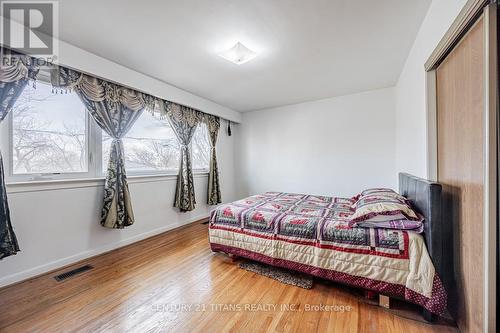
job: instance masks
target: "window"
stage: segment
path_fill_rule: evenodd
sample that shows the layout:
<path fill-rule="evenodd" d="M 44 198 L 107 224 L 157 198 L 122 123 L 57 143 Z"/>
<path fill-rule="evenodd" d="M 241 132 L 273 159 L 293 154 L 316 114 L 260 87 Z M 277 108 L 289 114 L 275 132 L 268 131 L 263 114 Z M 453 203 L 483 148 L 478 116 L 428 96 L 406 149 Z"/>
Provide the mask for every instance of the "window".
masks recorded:
<path fill-rule="evenodd" d="M 5 163 L 7 180 L 11 182 L 35 180 L 92 178 L 105 176 L 109 157 L 111 138 L 101 130 L 87 111 L 77 95 L 71 92 L 54 94 L 48 80 L 48 75 L 41 72 L 35 89 L 29 84 L 19 97 L 12 111 L 8 116 L 9 130 L 1 132 L 5 139 L 0 144 L 9 146 L 3 149 L 10 152 L 9 163 Z M 132 175 L 177 174 L 180 162 L 180 147 L 176 136 L 168 121 L 144 111 L 123 140 L 125 152 L 125 163 L 127 172 Z M 210 147 L 206 126 L 203 122 L 196 128 L 192 141 L 193 172 L 207 172 L 209 167 Z"/>
<path fill-rule="evenodd" d="M 148 112 L 144 111 L 124 138 L 122 139 L 125 152 L 125 162 L 126 170 L 132 174 L 159 173 L 177 173 L 180 161 L 180 151 L 178 141 L 175 134 L 166 119 L 159 119 Z M 109 158 L 110 145 L 112 139 L 105 133 L 103 133 L 102 145 L 103 173 L 106 170 Z"/>
<path fill-rule="evenodd" d="M 209 167 L 210 153 L 210 148 L 211 148 L 208 137 L 208 131 L 207 127 L 205 123 L 198 124 L 198 126 L 193 136 L 192 141 L 192 158 L 193 170 L 199 170 L 208 171 Z"/>
<path fill-rule="evenodd" d="M 177 174 L 180 162 L 180 147 L 176 136 L 167 119 L 160 119 L 148 112 L 144 111 L 126 136 L 122 139 L 125 152 L 125 164 L 127 172 L 131 174 L 151 174 L 158 173 Z M 196 129 L 192 139 L 192 155 L 193 171 L 198 172 L 208 172 L 209 162 L 210 147 L 206 125 L 202 122 Z M 109 152 L 112 138 L 103 132 L 102 159 L 103 172 L 107 171 L 106 170 L 109 159 Z"/>
<path fill-rule="evenodd" d="M 11 171 L 12 175 L 18 175 L 29 174 L 33 175 L 88 172 L 87 112 L 77 96 L 73 93 L 58 95 L 53 95 L 51 85 L 39 83 L 36 89 L 29 84 L 18 99 L 11 113 Z"/>

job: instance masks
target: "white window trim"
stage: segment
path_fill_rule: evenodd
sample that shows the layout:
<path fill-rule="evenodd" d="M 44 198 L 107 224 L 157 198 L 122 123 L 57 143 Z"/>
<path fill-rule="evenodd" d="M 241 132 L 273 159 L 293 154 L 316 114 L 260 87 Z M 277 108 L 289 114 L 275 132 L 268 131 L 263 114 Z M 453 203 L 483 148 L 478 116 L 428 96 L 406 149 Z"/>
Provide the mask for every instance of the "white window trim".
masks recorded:
<path fill-rule="evenodd" d="M 96 174 L 96 148 L 100 145 L 96 144 L 97 139 L 96 134 L 100 135 L 100 130 L 96 130 L 97 124 L 91 120 L 88 113 L 85 114 L 86 130 L 85 129 L 86 138 L 87 171 L 79 172 L 49 173 L 34 173 L 14 174 L 13 169 L 13 112 L 11 112 L 7 115 L 8 129 L 8 163 L 6 163 L 6 182 L 10 183 L 25 182 L 30 182 L 67 179 L 83 179 L 94 178 L 100 176 Z"/>
<path fill-rule="evenodd" d="M 98 152 L 102 148 L 96 143 L 101 141 L 101 131 L 97 124 L 91 118 L 88 112 L 85 112 L 85 124 L 87 167 L 87 171 L 79 172 L 47 173 L 32 173 L 14 174 L 13 169 L 13 112 L 9 112 L 6 118 L 7 125 L 8 163 L 5 163 L 5 171 L 6 183 L 10 184 L 15 183 L 32 182 L 55 181 L 69 179 L 88 179 L 103 176 L 97 173 L 97 166 L 101 162 L 94 157 L 98 156 Z M 37 82 L 51 86 L 49 74 L 41 70 L 37 76 Z"/>
<path fill-rule="evenodd" d="M 98 177 L 96 178 L 62 179 L 56 180 L 43 180 L 6 183 L 7 191 L 8 194 L 17 193 L 34 192 L 58 190 L 93 187 L 104 187 L 105 177 Z M 177 174 L 158 174 L 156 175 L 128 176 L 127 179 L 129 184 L 136 184 L 154 182 L 176 182 L 177 178 Z M 208 173 L 206 172 L 193 172 L 193 178 L 208 178 Z"/>

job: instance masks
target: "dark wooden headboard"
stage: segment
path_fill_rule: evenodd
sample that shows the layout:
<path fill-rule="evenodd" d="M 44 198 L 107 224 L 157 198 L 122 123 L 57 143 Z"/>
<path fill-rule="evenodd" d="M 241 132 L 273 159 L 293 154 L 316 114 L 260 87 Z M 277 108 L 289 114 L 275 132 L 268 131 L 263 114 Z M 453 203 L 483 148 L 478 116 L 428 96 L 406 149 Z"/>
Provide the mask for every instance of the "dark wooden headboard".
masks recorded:
<path fill-rule="evenodd" d="M 443 212 L 442 195 L 442 187 L 439 183 L 430 181 L 405 173 L 399 173 L 399 193 L 406 197 L 414 208 L 425 217 L 424 226 L 424 236 L 427 248 L 437 272 L 447 288 L 449 282 L 453 275 L 452 231 L 451 224 L 443 219 Z"/>

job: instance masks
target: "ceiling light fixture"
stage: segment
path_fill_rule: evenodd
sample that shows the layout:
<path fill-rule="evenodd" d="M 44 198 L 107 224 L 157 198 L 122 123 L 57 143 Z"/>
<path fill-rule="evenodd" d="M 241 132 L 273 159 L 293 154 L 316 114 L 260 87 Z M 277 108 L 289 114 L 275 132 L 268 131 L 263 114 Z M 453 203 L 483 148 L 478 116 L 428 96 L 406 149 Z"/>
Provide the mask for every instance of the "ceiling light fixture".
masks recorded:
<path fill-rule="evenodd" d="M 251 50 L 241 43 L 237 42 L 233 47 L 226 51 L 219 54 L 222 57 L 227 60 L 239 65 L 247 62 L 251 60 L 256 57 L 257 53 Z"/>

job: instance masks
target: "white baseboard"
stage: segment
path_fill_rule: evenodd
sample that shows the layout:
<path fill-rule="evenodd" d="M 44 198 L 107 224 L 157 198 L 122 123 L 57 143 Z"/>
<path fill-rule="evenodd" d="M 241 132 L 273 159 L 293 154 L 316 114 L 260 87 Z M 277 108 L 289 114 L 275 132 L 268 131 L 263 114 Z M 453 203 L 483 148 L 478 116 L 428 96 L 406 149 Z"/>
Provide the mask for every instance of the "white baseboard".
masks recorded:
<path fill-rule="evenodd" d="M 57 260 L 26 270 L 0 278 L 0 287 L 4 287 L 48 272 L 52 271 L 88 258 L 128 245 L 164 232 L 207 218 L 209 216 L 198 216 L 181 223 L 177 223 L 151 230 L 117 242 L 95 249 L 86 251 L 64 258 Z"/>

